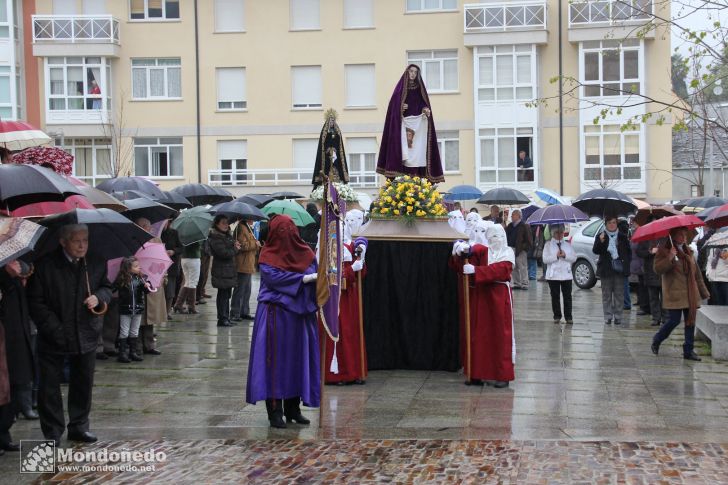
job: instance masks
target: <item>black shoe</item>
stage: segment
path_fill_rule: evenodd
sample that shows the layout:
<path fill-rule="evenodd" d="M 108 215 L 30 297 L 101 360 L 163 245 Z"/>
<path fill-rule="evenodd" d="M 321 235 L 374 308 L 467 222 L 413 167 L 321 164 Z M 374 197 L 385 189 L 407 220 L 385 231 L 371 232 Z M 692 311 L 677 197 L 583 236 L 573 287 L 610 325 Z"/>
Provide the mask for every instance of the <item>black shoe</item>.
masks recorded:
<path fill-rule="evenodd" d="M 493 387 L 498 388 L 506 388 L 509 386 L 509 382 L 507 381 L 495 381 L 495 384 L 494 382 Z"/>
<path fill-rule="evenodd" d="M 19 416 L 24 416 L 22 417 L 26 420 L 35 420 L 39 419 L 39 415 L 38 415 L 37 411 L 33 410 L 34 409 L 30 409 L 28 410 L 20 411 Z"/>
<path fill-rule="evenodd" d="M 108 360 L 109 356 L 105 354 L 107 353 L 101 352 L 97 352 L 96 355 L 96 359 L 99 360 Z"/>
<path fill-rule="evenodd" d="M 571 319 L 567 319 L 566 322 L 567 325 L 573 325 L 573 320 Z"/>
<path fill-rule="evenodd" d="M 98 439 L 95 435 L 87 431 L 79 433 L 74 433 L 68 432 L 68 441 L 75 441 L 88 443 L 92 443 L 97 441 Z"/>
<path fill-rule="evenodd" d="M 154 355 L 161 355 L 161 351 L 160 351 L 156 349 L 147 349 L 143 351 L 143 354 Z"/>
<path fill-rule="evenodd" d="M 274 428 L 283 429 L 287 428 L 287 426 L 280 413 L 275 413 L 269 418 L 270 426 Z"/>
<path fill-rule="evenodd" d="M 203 300 L 197 300 L 196 303 L 197 305 L 206 304 L 207 302 Z"/>
<path fill-rule="evenodd" d="M 231 321 L 234 322 L 242 322 L 243 320 L 244 319 L 240 316 L 233 316 L 232 318 L 231 316 Z"/>
<path fill-rule="evenodd" d="M 118 351 L 114 350 L 108 350 L 103 352 L 110 357 L 114 357 L 118 356 Z"/>
<path fill-rule="evenodd" d="M 688 354 L 686 354 L 682 357 L 686 360 L 696 361 L 700 361 L 702 360 L 695 352 L 691 352 Z"/>
<path fill-rule="evenodd" d="M 311 421 L 304 416 L 303 416 L 300 411 L 299 411 L 297 415 L 291 416 L 286 416 L 286 421 L 289 422 L 294 422 L 298 424 L 305 425 L 309 425 Z"/>
<path fill-rule="evenodd" d="M 605 321 L 605 325 L 609 325 L 612 324 L 612 320 L 610 319 Z"/>
<path fill-rule="evenodd" d="M 561 319 L 554 318 L 553 321 L 553 323 L 558 325 L 559 324 L 560 324 Z"/>
<path fill-rule="evenodd" d="M 614 325 L 619 325 L 621 324 L 621 320 L 614 320 Z"/>
<path fill-rule="evenodd" d="M 653 322 L 652 321 L 651 326 L 656 327 L 657 327 L 661 326 L 661 322 Z"/>
<path fill-rule="evenodd" d="M 477 385 L 478 386 L 483 386 L 484 384 L 485 383 L 481 380 L 477 379 L 470 379 L 472 380 L 465 381 L 465 384 L 469 386 Z"/>
<path fill-rule="evenodd" d="M 353 384 L 358 385 L 363 385 L 367 382 L 361 379 L 355 379 L 357 380 L 353 381 Z"/>
<path fill-rule="evenodd" d="M 644 310 L 640 310 L 636 313 L 638 317 L 639 316 L 644 316 L 650 314 L 649 312 L 645 312 Z"/>
<path fill-rule="evenodd" d="M 244 314 L 243 316 L 242 314 L 242 319 L 245 320 L 254 320 L 254 316 L 252 316 L 248 314 Z"/>
<path fill-rule="evenodd" d="M 230 322 L 224 321 L 218 321 L 217 326 L 218 327 L 229 327 L 233 326 Z"/>
<path fill-rule="evenodd" d="M 658 355 L 659 351 L 660 344 L 653 341 L 651 345 L 651 350 L 654 355 Z"/>
<path fill-rule="evenodd" d="M 16 452 L 20 451 L 20 445 L 16 443 L 10 442 L 0 442 L 0 448 L 4 451 L 12 452 Z"/>

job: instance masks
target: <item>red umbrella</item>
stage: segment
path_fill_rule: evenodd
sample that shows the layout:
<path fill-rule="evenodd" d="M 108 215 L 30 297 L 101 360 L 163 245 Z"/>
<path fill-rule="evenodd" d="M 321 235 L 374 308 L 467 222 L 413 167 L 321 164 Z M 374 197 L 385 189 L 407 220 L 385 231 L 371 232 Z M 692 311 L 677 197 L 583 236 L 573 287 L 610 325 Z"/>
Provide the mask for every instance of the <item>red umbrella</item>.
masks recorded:
<path fill-rule="evenodd" d="M 70 182 L 77 187 L 90 187 L 90 185 L 74 176 L 70 175 L 65 176 L 69 181 Z"/>
<path fill-rule="evenodd" d="M 11 162 L 13 163 L 44 166 L 62 175 L 70 176 L 72 172 L 74 158 L 71 154 L 60 148 L 48 146 L 37 146 L 22 151 L 13 155 Z"/>
<path fill-rule="evenodd" d="M 81 195 L 71 195 L 63 201 L 52 201 L 33 203 L 19 207 L 9 212 L 6 210 L 0 210 L 0 214 L 13 217 L 38 218 L 70 211 L 77 208 L 84 209 L 94 209 L 95 207 L 87 198 Z"/>
<path fill-rule="evenodd" d="M 638 228 L 632 237 L 632 242 L 638 242 L 663 238 L 668 236 L 672 229 L 679 228 L 693 229 L 706 224 L 694 215 L 673 215 L 652 222 Z"/>
<path fill-rule="evenodd" d="M 718 207 L 713 210 L 710 215 L 705 221 L 708 226 L 715 228 L 719 228 L 723 227 L 728 226 L 728 203 Z"/>
<path fill-rule="evenodd" d="M 32 147 L 50 144 L 52 140 L 49 136 L 42 131 L 25 122 L 19 121 L 0 121 L 0 145 L 11 151 L 17 151 Z"/>

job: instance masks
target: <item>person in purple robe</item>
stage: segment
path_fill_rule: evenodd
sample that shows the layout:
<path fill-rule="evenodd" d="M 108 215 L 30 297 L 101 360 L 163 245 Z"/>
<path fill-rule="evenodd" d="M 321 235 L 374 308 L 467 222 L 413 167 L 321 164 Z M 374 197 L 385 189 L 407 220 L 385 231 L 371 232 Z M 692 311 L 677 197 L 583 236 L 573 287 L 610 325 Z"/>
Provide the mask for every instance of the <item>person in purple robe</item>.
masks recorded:
<path fill-rule="evenodd" d="M 390 100 L 385 121 L 376 172 L 388 178 L 404 175 L 418 176 L 427 179 L 432 183 L 445 182 L 437 141 L 437 137 L 429 99 L 418 65 L 410 64 L 397 84 Z"/>
<path fill-rule="evenodd" d="M 261 279 L 251 345 L 246 394 L 246 402 L 253 404 L 265 399 L 271 427 L 286 428 L 286 421 L 301 424 L 310 424 L 300 411 L 300 402 L 309 407 L 318 407 L 320 403 L 320 355 L 318 340 L 316 291 L 317 265 L 314 253 L 301 238 L 298 230 L 290 217 L 285 215 L 276 215 L 270 221 L 267 239 L 259 255 L 259 263 Z"/>

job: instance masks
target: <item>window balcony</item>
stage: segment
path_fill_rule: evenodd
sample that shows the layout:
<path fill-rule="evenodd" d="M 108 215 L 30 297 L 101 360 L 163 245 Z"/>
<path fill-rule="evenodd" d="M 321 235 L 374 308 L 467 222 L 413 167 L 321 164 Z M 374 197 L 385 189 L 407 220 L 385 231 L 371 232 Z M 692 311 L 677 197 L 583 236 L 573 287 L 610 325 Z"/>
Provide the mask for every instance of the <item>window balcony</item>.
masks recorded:
<path fill-rule="evenodd" d="M 216 186 L 311 186 L 312 168 L 304 169 L 213 169 L 208 171 L 208 185 Z M 350 185 L 355 188 L 373 188 L 378 186 L 378 177 L 375 171 L 368 172 L 350 172 Z"/>
<path fill-rule="evenodd" d="M 464 9 L 464 30 L 466 46 L 531 43 L 541 44 L 547 42 L 547 4 L 546 0 L 507 1 L 486 2 L 475 4 L 465 4 Z"/>
<path fill-rule="evenodd" d="M 119 20 L 109 15 L 33 15 L 33 55 L 40 57 L 65 56 L 79 55 L 84 56 L 95 56 L 118 57 L 120 44 L 119 37 Z"/>
<path fill-rule="evenodd" d="M 638 31 L 637 26 L 648 23 L 654 18 L 654 9 L 653 0 L 570 0 L 569 5 L 569 42 L 576 42 L 600 40 L 608 36 L 615 38 L 621 38 L 626 37 L 635 38 Z M 655 29 L 644 32 L 644 38 L 655 38 Z"/>

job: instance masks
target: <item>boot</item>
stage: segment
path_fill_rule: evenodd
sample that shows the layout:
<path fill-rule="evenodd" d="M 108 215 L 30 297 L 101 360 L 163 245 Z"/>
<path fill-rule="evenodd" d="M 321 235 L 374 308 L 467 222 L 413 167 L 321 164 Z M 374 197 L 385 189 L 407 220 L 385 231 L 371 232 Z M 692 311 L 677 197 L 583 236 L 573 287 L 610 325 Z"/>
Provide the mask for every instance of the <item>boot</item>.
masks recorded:
<path fill-rule="evenodd" d="M 270 424 L 271 427 L 283 429 L 287 427 L 283 419 L 283 409 L 282 407 L 283 403 L 281 400 L 267 399 L 266 402 L 266 407 Z"/>
<path fill-rule="evenodd" d="M 32 392 L 32 409 L 37 409 L 38 405 L 38 391 L 37 389 L 33 389 Z"/>
<path fill-rule="evenodd" d="M 156 349 L 154 339 L 154 325 L 142 325 L 140 328 L 139 338 L 140 338 L 142 345 L 142 349 L 144 354 L 156 355 L 160 355 L 162 353 Z"/>
<path fill-rule="evenodd" d="M 139 342 L 137 337 L 131 337 L 127 340 L 129 351 L 129 357 L 131 361 L 140 362 L 144 360 L 139 351 Z"/>
<path fill-rule="evenodd" d="M 131 362 L 129 358 L 129 346 L 127 341 L 128 340 L 124 339 L 119 342 L 119 353 L 117 359 L 118 362 L 123 363 L 127 363 Z"/>
<path fill-rule="evenodd" d="M 287 422 L 295 422 L 299 424 L 307 425 L 310 424 L 310 420 L 303 416 L 300 409 L 300 399 L 299 397 L 284 399 L 284 409 L 285 415 Z"/>
<path fill-rule="evenodd" d="M 196 309 L 196 293 L 195 289 L 187 289 L 187 308 L 189 314 L 197 314 L 198 312 Z"/>
<path fill-rule="evenodd" d="M 176 301 L 173 307 L 174 312 L 183 314 L 186 313 L 184 306 L 187 299 L 188 289 L 183 287 L 180 291 Z"/>

